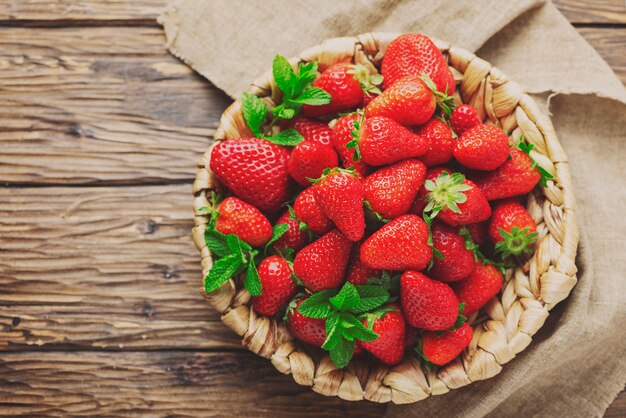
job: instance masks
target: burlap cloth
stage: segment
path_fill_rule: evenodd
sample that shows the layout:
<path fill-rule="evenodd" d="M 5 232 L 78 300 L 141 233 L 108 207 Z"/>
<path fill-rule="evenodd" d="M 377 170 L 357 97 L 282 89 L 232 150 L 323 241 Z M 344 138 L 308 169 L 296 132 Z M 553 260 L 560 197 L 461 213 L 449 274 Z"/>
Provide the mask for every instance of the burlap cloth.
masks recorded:
<path fill-rule="evenodd" d="M 159 20 L 165 27 L 169 50 L 234 98 L 239 96 L 253 79 L 270 67 L 274 54 L 280 53 L 288 57 L 327 38 L 374 31 L 421 32 L 432 35 L 473 51 L 498 67 L 532 93 L 544 110 L 551 113 L 556 130 L 569 157 L 579 206 L 579 224 L 582 230 L 578 261 L 579 281 L 569 298 L 552 311 L 547 323 L 535 336 L 532 344 L 495 377 L 410 405 L 389 407 L 388 417 L 465 417 L 492 416 L 599 417 L 623 388 L 626 378 L 626 282 L 623 276 L 625 257 L 626 157 L 626 89 L 607 65 L 557 10 L 553 4 L 529 0 L 418 1 L 298 0 L 173 0 Z"/>

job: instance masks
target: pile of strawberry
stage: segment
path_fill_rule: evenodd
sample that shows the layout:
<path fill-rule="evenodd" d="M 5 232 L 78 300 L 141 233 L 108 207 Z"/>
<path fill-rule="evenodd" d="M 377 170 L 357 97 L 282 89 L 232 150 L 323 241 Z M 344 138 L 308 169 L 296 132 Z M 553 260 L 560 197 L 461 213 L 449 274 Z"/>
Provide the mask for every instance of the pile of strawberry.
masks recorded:
<path fill-rule="evenodd" d="M 509 265 L 520 263 L 534 251 L 537 226 L 522 204 L 525 195 L 550 176 L 528 156 L 532 146 L 512 139 L 500 127 L 483 122 L 470 105 L 454 106 L 455 81 L 444 57 L 429 38 L 419 33 L 400 36 L 388 46 L 379 74 L 370 75 L 363 65 L 334 64 L 318 75 L 317 63 L 300 64 L 297 74 L 284 57 L 276 56 L 273 65 L 274 80 L 283 93 L 282 104 L 273 107 L 252 94 L 244 94 L 241 109 L 253 137 L 225 140 L 213 147 L 209 167 L 230 196 L 222 200 L 214 193 L 205 240 L 216 261 L 205 279 L 205 290 L 212 293 L 230 278 L 240 278 L 252 297 L 252 308 L 261 315 L 283 317 L 294 337 L 303 342 L 327 350 L 337 367 L 345 367 L 355 355 L 368 352 L 388 365 L 400 363 L 407 351 L 421 356 L 426 364 L 443 365 L 457 357 L 472 340 L 472 329 L 465 320 L 498 294 L 503 284 L 503 270 Z"/>

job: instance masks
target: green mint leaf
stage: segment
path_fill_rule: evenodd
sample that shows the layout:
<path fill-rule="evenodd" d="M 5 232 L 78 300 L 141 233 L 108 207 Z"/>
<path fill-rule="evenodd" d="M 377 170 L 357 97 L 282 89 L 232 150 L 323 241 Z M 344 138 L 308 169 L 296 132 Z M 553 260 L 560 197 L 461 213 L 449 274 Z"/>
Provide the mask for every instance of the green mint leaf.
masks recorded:
<path fill-rule="evenodd" d="M 338 343 L 341 338 L 341 333 L 339 327 L 339 317 L 337 314 L 333 314 L 326 320 L 325 327 L 326 335 L 326 339 L 322 347 L 323 349 L 328 350 L 332 350 Z"/>
<path fill-rule="evenodd" d="M 243 282 L 244 286 L 252 296 L 258 296 L 262 294 L 262 287 L 257 269 L 254 262 L 250 261 L 248 265 L 245 277 Z"/>
<path fill-rule="evenodd" d="M 352 314 L 348 313 L 341 313 L 339 316 L 339 326 L 341 331 L 341 335 L 346 339 L 350 341 L 355 340 L 365 341 L 367 342 L 376 340 L 379 336 L 377 333 L 363 325 L 361 321 Z"/>
<path fill-rule="evenodd" d="M 293 92 L 293 97 L 299 96 L 306 88 L 310 86 L 315 79 L 317 74 L 318 66 L 317 62 L 311 62 L 304 64 L 300 63 L 297 78 Z"/>
<path fill-rule="evenodd" d="M 319 88 L 314 87 L 306 90 L 301 94 L 298 97 L 290 99 L 290 102 L 310 105 L 314 106 L 318 106 L 323 105 L 330 103 L 332 99 L 329 93 Z"/>
<path fill-rule="evenodd" d="M 270 137 L 266 137 L 267 140 L 275 144 L 283 146 L 295 146 L 304 141 L 303 136 L 299 132 L 294 129 L 290 128 L 282 131 L 275 135 Z"/>
<path fill-rule="evenodd" d="M 339 338 L 337 342 L 331 350 L 330 348 L 330 357 L 334 364 L 340 369 L 346 367 L 349 363 L 353 356 L 354 351 L 355 347 L 355 341 L 350 341 L 344 338 Z"/>
<path fill-rule="evenodd" d="M 249 127 L 256 137 L 260 137 L 262 134 L 262 127 L 267 116 L 267 110 L 263 101 L 258 97 L 250 93 L 243 93 L 242 106 L 242 110 L 244 118 Z"/>
<path fill-rule="evenodd" d="M 357 291 L 355 286 L 350 282 L 346 282 L 342 287 L 340 291 L 334 296 L 329 299 L 330 304 L 337 310 L 348 310 L 353 308 L 360 304 L 360 297 Z"/>
<path fill-rule="evenodd" d="M 265 248 L 266 250 L 275 242 L 279 239 L 289 230 L 289 225 L 287 224 L 279 223 L 275 225 L 274 225 L 271 239 L 266 243 Z"/>
<path fill-rule="evenodd" d="M 241 240 L 234 234 L 229 234 L 226 238 L 226 243 L 231 252 L 231 254 L 235 254 L 239 256 L 242 260 L 244 263 L 246 259 L 246 254 L 252 251 L 252 247 L 248 244 Z"/>
<path fill-rule="evenodd" d="M 280 55 L 276 55 L 273 61 L 272 70 L 274 79 L 277 85 L 283 92 L 287 98 L 292 97 L 297 79 L 296 75 L 291 65 L 286 58 Z"/>
<path fill-rule="evenodd" d="M 331 314 L 332 311 L 329 300 L 338 293 L 336 289 L 329 289 L 314 294 L 300 304 L 297 310 L 302 315 L 312 318 L 328 318 Z"/>
<path fill-rule="evenodd" d="M 365 285 L 358 285 L 360 286 L 355 286 L 360 298 L 359 304 L 350 310 L 355 314 L 359 314 L 370 311 L 377 308 L 387 302 L 390 298 L 388 291 L 384 288 L 379 286 Z"/>
<path fill-rule="evenodd" d="M 224 283 L 235 275 L 242 266 L 241 258 L 236 254 L 232 254 L 220 259 L 215 262 L 204 281 L 204 288 L 207 293 L 210 293 L 216 290 Z"/>
<path fill-rule="evenodd" d="M 216 230 L 211 227 L 207 227 L 205 231 L 205 242 L 211 253 L 219 257 L 225 257 L 230 254 L 230 250 L 226 242 L 226 235 L 223 234 Z"/>

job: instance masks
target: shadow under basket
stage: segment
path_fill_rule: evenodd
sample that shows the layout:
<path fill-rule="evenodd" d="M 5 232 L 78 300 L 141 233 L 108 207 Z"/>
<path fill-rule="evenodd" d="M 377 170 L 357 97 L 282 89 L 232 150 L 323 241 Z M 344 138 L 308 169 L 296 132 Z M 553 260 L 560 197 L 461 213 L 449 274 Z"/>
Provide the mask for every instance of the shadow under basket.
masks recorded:
<path fill-rule="evenodd" d="M 456 360 L 437 370 L 425 370 L 417 356 L 408 352 L 401 364 L 391 367 L 376 361 L 354 360 L 346 369 L 338 369 L 327 355 L 317 356 L 293 338 L 282 320 L 260 316 L 250 306 L 251 297 L 238 280 L 230 280 L 214 293 L 204 295 L 206 299 L 221 315 L 222 321 L 242 338 L 242 344 L 251 351 L 270 360 L 280 372 L 291 375 L 298 384 L 309 386 L 318 393 L 353 401 L 366 400 L 377 402 L 411 403 L 497 375 L 502 367 L 530 344 L 533 336 L 543 325 L 551 308 L 567 297 L 577 281 L 575 261 L 578 242 L 578 232 L 575 216 L 576 207 L 567 157 L 559 142 L 549 118 L 542 113 L 520 85 L 510 80 L 499 70 L 467 50 L 433 39 L 446 58 L 457 82 L 456 100 L 473 106 L 483 120 L 497 124 L 516 138 L 523 135 L 534 147 L 530 155 L 553 176 L 544 187 L 536 187 L 528 197 L 527 208 L 537 225 L 538 238 L 534 255 L 522 265 L 508 269 L 502 291 L 482 309 L 479 318 L 475 314 L 470 317 L 474 332 L 472 342 Z M 289 60 L 295 67 L 299 62 L 318 61 L 320 71 L 335 63 L 344 62 L 363 64 L 373 72 L 377 72 L 388 44 L 400 34 L 394 33 L 367 33 L 358 36 L 328 39 Z M 210 148 L 200 161 L 193 188 L 195 219 L 193 241 L 200 252 L 203 275 L 207 275 L 213 263 L 211 254 L 205 243 L 204 232 L 209 219 L 204 208 L 210 206 L 209 196 L 219 185 L 209 169 Z M 215 141 L 252 136 L 244 120 L 239 99 L 225 111 L 215 134 Z M 279 105 L 282 95 L 269 71 L 251 85 L 250 91 L 272 106 Z"/>

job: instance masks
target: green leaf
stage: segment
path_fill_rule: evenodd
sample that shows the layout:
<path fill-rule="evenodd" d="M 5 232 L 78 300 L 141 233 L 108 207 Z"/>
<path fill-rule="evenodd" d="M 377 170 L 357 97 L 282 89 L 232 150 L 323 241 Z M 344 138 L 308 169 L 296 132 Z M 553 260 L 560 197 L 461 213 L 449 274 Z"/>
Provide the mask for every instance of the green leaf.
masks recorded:
<path fill-rule="evenodd" d="M 295 146 L 304 141 L 303 136 L 299 132 L 294 129 L 290 128 L 282 131 L 275 135 L 270 137 L 266 137 L 267 140 L 275 144 L 283 146 Z"/>
<path fill-rule="evenodd" d="M 265 248 L 266 250 L 274 243 L 279 239 L 289 230 L 289 225 L 287 224 L 279 223 L 275 225 L 274 225 L 271 239 L 266 243 Z"/>
<path fill-rule="evenodd" d="M 367 282 L 368 285 L 381 286 L 391 294 L 389 295 L 399 295 L 400 289 L 400 282 L 401 276 L 397 275 L 391 276 L 387 271 L 383 271 L 380 278 L 369 278 Z"/>
<path fill-rule="evenodd" d="M 248 265 L 245 277 L 243 282 L 244 286 L 252 296 L 258 296 L 262 294 L 262 286 L 260 280 L 259 274 L 254 262 L 250 261 Z"/>
<path fill-rule="evenodd" d="M 330 351 L 330 357 L 334 364 L 339 368 L 343 368 L 347 366 L 352 358 L 354 353 L 355 345 L 355 341 L 350 341 L 344 338 L 340 338 L 338 341 Z"/>
<path fill-rule="evenodd" d="M 256 137 L 260 137 L 262 134 L 262 127 L 265 121 L 267 114 L 266 106 L 260 98 L 250 93 L 243 93 L 242 108 L 244 118 L 249 127 Z"/>
<path fill-rule="evenodd" d="M 292 119 L 295 115 L 297 110 L 291 107 L 287 107 L 284 103 L 276 107 L 271 110 L 275 118 L 280 119 Z M 298 105 L 296 106 L 300 106 L 302 105 Z"/>
<path fill-rule="evenodd" d="M 324 105 L 330 103 L 332 99 L 329 93 L 320 88 L 314 87 L 306 90 L 296 98 L 289 99 L 290 103 L 291 102 L 316 106 Z"/>
<path fill-rule="evenodd" d="M 207 293 L 210 293 L 216 290 L 224 283 L 236 274 L 242 265 L 241 259 L 237 254 L 233 254 L 216 261 L 209 272 L 204 281 L 204 288 Z"/>
<path fill-rule="evenodd" d="M 305 64 L 301 63 L 299 65 L 299 69 L 296 82 L 293 91 L 293 96 L 296 97 L 300 95 L 306 88 L 310 86 L 315 79 L 317 74 L 318 66 L 317 62 L 310 62 Z"/>
<path fill-rule="evenodd" d="M 252 247 L 248 244 L 239 239 L 235 234 L 229 234 L 226 238 L 226 242 L 228 247 L 231 252 L 231 254 L 239 256 L 241 258 L 242 262 L 246 262 L 246 256 L 248 252 L 252 251 Z"/>
<path fill-rule="evenodd" d="M 346 282 L 338 293 L 334 296 L 329 299 L 330 304 L 337 310 L 348 310 L 353 308 L 360 304 L 360 298 L 355 286 L 351 282 Z"/>
<path fill-rule="evenodd" d="M 338 343 L 341 338 L 341 333 L 339 327 L 339 317 L 336 313 L 327 318 L 325 325 L 326 339 L 322 347 L 322 348 L 326 350 L 332 350 Z"/>
<path fill-rule="evenodd" d="M 223 234 L 211 227 L 207 227 L 205 231 L 205 242 L 211 253 L 219 257 L 225 257 L 229 255 L 231 251 L 226 243 L 226 235 Z"/>
<path fill-rule="evenodd" d="M 332 312 L 329 299 L 337 294 L 337 289 L 329 289 L 314 294 L 300 304 L 297 310 L 302 315 L 312 318 L 328 318 Z"/>
<path fill-rule="evenodd" d="M 361 321 L 352 314 L 348 313 L 341 313 L 339 316 L 339 326 L 341 329 L 341 333 L 343 337 L 349 340 L 358 340 L 367 342 L 376 340 L 379 336 L 377 333 L 363 325 Z"/>
<path fill-rule="evenodd" d="M 385 303 L 389 300 L 390 296 L 387 290 L 381 286 L 363 285 L 355 286 L 360 298 L 360 301 L 358 305 L 351 309 L 352 313 L 358 314 L 370 311 L 377 308 Z"/>
<path fill-rule="evenodd" d="M 292 97 L 297 78 L 291 65 L 286 58 L 280 55 L 276 55 L 273 61 L 272 70 L 274 79 L 278 87 L 282 90 L 286 97 Z"/>

